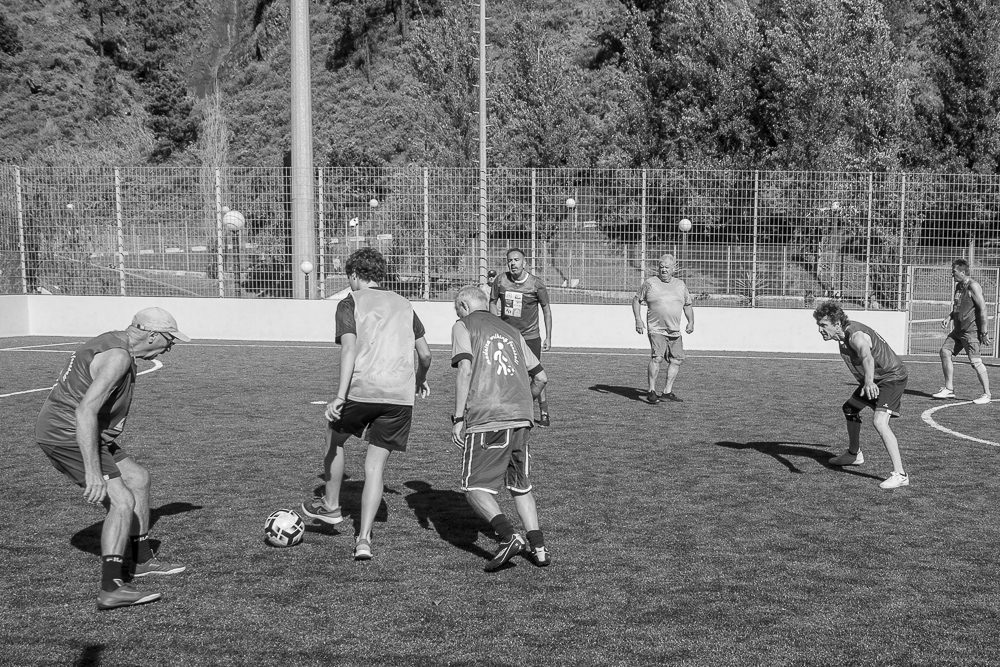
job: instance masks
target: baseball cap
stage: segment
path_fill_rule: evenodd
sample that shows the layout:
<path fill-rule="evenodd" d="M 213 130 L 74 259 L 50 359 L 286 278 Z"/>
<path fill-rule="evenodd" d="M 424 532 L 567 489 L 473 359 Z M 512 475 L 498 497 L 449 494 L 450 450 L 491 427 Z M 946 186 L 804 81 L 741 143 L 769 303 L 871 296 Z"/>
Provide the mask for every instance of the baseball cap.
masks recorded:
<path fill-rule="evenodd" d="M 185 334 L 179 331 L 177 325 L 175 318 L 167 311 L 158 307 L 150 307 L 139 311 L 135 315 L 131 325 L 143 331 L 167 333 L 184 342 L 188 342 L 192 339 Z"/>

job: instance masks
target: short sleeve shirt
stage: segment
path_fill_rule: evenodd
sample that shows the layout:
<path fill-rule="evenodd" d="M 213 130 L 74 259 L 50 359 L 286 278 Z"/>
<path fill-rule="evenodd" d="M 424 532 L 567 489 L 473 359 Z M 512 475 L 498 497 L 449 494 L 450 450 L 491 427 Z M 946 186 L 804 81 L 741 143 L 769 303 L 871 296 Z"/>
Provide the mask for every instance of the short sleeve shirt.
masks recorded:
<path fill-rule="evenodd" d="M 845 334 L 845 340 L 839 342 L 839 349 L 842 357 L 856 379 L 860 382 L 864 382 L 864 370 L 862 358 L 858 353 L 849 343 L 850 339 L 855 333 L 860 332 L 868 336 L 871 341 L 871 351 L 874 363 L 874 381 L 878 382 L 907 379 L 908 375 L 904 365 L 886 341 L 872 328 L 859 322 L 851 321 L 844 330 Z"/>
<path fill-rule="evenodd" d="M 498 276 L 494 283 L 490 298 L 491 302 L 498 301 L 500 305 L 499 313 L 501 318 L 516 328 L 526 340 L 540 338 L 539 317 L 539 307 L 546 307 L 550 303 L 547 288 L 541 280 L 532 274 L 526 272 L 522 281 L 515 281 L 507 271 Z"/>
<path fill-rule="evenodd" d="M 647 305 L 647 324 L 649 333 L 663 335 L 669 337 L 676 337 L 681 335 L 681 325 L 684 306 L 692 305 L 692 298 L 683 280 L 674 277 L 668 282 L 664 282 L 657 275 L 644 280 L 637 293 L 638 300 Z"/>

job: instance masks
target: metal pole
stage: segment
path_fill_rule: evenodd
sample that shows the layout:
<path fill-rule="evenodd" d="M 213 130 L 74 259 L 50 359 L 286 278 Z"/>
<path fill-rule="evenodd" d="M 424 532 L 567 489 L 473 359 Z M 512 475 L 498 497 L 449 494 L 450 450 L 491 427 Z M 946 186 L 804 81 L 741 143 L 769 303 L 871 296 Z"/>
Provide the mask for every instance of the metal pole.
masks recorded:
<path fill-rule="evenodd" d="M 863 301 L 865 310 L 868 310 L 870 306 L 871 274 L 872 231 L 873 221 L 873 173 L 869 172 L 868 205 L 867 234 L 866 243 L 865 270 L 864 292 Z"/>
<path fill-rule="evenodd" d="M 647 252 L 647 233 L 646 229 L 647 223 L 647 170 L 643 169 L 641 173 L 641 191 L 640 214 L 640 281 L 645 279 L 646 272 Z"/>
<path fill-rule="evenodd" d="M 222 219 L 223 215 L 222 208 L 221 177 L 220 171 L 216 168 L 215 173 L 216 215 L 217 253 L 217 274 L 219 297 L 225 297 L 225 290 L 224 243 L 223 224 Z"/>
<path fill-rule="evenodd" d="M 424 231 L 423 238 L 424 262 L 423 260 L 424 286 L 424 291 L 423 296 L 424 300 L 429 300 L 430 288 L 430 255 L 429 232 L 429 170 L 425 167 L 423 170 L 423 200 L 424 205 L 423 226 Z"/>
<path fill-rule="evenodd" d="M 900 205 L 900 227 L 899 250 L 899 262 L 897 294 L 897 308 L 902 308 L 904 300 L 903 293 L 904 254 L 905 228 L 905 206 L 906 184 L 906 173 L 902 174 Z"/>
<path fill-rule="evenodd" d="M 487 120 L 486 73 L 486 0 L 479 0 L 479 155 L 479 197 L 480 201 L 479 212 L 479 283 L 483 285 L 486 281 L 487 265 L 487 167 L 486 132 Z"/>
<path fill-rule="evenodd" d="M 313 220 L 314 202 L 311 96 L 309 0 L 291 0 L 290 30 L 291 42 L 291 104 L 292 210 L 292 259 L 290 270 L 294 276 L 302 261 L 314 261 L 316 254 Z M 307 273 L 304 281 L 294 280 L 294 297 L 299 298 L 314 298 L 315 273 Z"/>
<path fill-rule="evenodd" d="M 126 279 L 124 259 L 124 235 L 120 170 L 117 168 L 114 169 L 115 195 L 115 202 L 117 233 L 117 245 L 118 249 L 117 254 L 120 290 L 122 296 L 126 296 Z"/>
<path fill-rule="evenodd" d="M 18 237 L 20 260 L 20 267 L 23 293 L 28 294 L 27 266 L 23 200 L 23 189 L 22 185 L 21 172 L 19 167 L 14 167 L 16 196 L 16 210 L 18 230 Z"/>
<path fill-rule="evenodd" d="M 317 200 L 318 212 L 318 231 L 317 235 L 318 251 L 318 270 L 319 294 L 321 299 L 325 299 L 325 281 L 326 277 L 325 268 L 325 259 L 327 246 L 325 236 L 325 217 L 323 169 L 321 167 L 316 169 L 317 175 L 317 184 L 318 196 Z"/>
<path fill-rule="evenodd" d="M 751 289 L 751 307 L 756 307 L 757 289 L 758 233 L 759 215 L 759 171 L 754 171 L 754 178 L 753 226 L 752 265 L 750 277 Z"/>
<path fill-rule="evenodd" d="M 539 269 L 535 264 L 537 255 L 536 254 L 537 232 L 537 207 L 536 169 L 532 167 L 531 174 L 530 211 L 530 235 L 532 272 L 537 273 Z"/>

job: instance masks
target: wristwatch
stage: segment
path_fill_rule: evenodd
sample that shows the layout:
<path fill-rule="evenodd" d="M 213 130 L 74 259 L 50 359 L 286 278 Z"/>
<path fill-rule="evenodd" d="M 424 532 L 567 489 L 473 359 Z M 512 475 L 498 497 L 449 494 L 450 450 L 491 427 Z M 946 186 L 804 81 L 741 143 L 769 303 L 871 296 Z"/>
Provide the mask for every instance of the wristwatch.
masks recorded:
<path fill-rule="evenodd" d="M 457 416 L 459 417 L 452 416 L 451 419 L 453 425 L 456 424 L 466 421 L 464 416 Z"/>

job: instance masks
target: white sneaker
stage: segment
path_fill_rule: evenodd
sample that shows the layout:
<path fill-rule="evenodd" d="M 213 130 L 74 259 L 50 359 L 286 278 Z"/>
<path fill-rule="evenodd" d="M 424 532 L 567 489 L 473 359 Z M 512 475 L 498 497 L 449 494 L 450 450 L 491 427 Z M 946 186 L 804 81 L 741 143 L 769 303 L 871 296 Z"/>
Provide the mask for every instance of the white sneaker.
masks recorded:
<path fill-rule="evenodd" d="M 985 393 L 972 401 L 975 404 L 982 405 L 991 403 L 991 394 Z"/>
<path fill-rule="evenodd" d="M 942 399 L 955 398 L 955 394 L 953 390 L 946 387 L 942 387 L 938 392 L 932 394 L 932 398 L 938 399 Z"/>
<path fill-rule="evenodd" d="M 880 488 L 885 489 L 894 489 L 900 487 L 909 485 L 909 479 L 906 473 L 893 472 L 888 479 L 880 483 Z"/>
<path fill-rule="evenodd" d="M 842 454 L 831 458 L 827 461 L 830 465 L 841 466 L 859 465 L 864 463 L 864 457 L 862 452 L 860 449 L 855 455 L 848 450 Z"/>

